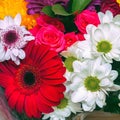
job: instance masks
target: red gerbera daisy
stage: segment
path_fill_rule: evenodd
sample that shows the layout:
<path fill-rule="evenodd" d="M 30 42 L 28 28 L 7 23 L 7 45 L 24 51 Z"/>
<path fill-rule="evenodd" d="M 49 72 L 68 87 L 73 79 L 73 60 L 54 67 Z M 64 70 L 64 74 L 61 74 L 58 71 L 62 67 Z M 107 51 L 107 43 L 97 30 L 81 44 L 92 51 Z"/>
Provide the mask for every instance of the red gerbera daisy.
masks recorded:
<path fill-rule="evenodd" d="M 20 66 L 18 66 L 12 62 L 11 61 L 3 62 L 5 63 L 0 63 L 0 85 L 5 88 L 5 93 L 8 100 L 9 105 L 12 109 L 14 108 L 20 113 L 24 111 L 27 115 L 27 116 L 31 118 L 32 117 L 38 118 L 40 117 L 42 113 L 49 113 L 53 111 L 52 106 L 57 106 L 60 102 L 60 100 L 64 97 L 63 93 L 65 89 L 63 83 L 66 79 L 62 76 L 65 72 L 65 68 L 63 66 L 61 58 L 59 57 L 55 51 L 50 51 L 49 47 L 48 46 L 40 45 L 35 45 L 33 41 L 28 44 L 28 45 L 25 49 L 26 54 L 26 58 L 22 61 L 21 62 Z"/>

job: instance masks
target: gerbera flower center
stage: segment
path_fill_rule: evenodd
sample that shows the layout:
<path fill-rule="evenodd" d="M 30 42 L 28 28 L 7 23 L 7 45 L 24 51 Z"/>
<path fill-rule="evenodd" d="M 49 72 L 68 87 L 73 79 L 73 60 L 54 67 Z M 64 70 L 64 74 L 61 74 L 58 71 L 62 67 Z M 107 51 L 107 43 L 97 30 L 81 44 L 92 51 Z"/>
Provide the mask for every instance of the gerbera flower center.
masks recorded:
<path fill-rule="evenodd" d="M 18 37 L 17 33 L 15 32 L 17 31 L 11 30 L 7 32 L 4 34 L 4 42 L 7 44 L 11 44 L 17 41 Z"/>
<path fill-rule="evenodd" d="M 89 76 L 85 79 L 84 84 L 87 90 L 90 90 L 91 92 L 95 92 L 99 90 L 100 88 L 100 84 L 99 86 L 100 81 L 97 77 Z"/>
<path fill-rule="evenodd" d="M 26 71 L 24 75 L 24 80 L 25 84 L 29 85 L 33 85 L 35 82 L 35 75 L 30 71 Z"/>
<path fill-rule="evenodd" d="M 68 99 L 64 98 L 65 99 L 62 99 L 60 103 L 57 107 L 59 109 L 61 109 L 65 108 L 68 104 Z"/>
<path fill-rule="evenodd" d="M 106 53 L 110 52 L 112 48 L 112 45 L 109 41 L 103 40 L 99 42 L 98 42 L 97 46 L 95 47 L 97 47 L 97 51 L 100 52 Z"/>
<path fill-rule="evenodd" d="M 40 75 L 39 70 L 38 68 L 31 65 L 24 65 L 20 66 L 20 67 L 17 71 L 16 75 L 16 79 L 15 82 L 17 87 L 18 85 L 18 88 L 21 88 L 21 91 L 26 94 L 30 94 L 36 91 L 40 88 L 40 83 L 41 83 L 40 79 Z"/>

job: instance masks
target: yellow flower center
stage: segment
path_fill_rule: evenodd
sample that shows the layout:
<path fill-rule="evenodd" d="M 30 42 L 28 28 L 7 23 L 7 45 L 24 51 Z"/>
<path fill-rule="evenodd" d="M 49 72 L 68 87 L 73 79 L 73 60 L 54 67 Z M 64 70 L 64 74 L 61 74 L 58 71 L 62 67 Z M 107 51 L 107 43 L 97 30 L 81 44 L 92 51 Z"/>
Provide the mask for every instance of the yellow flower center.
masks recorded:
<path fill-rule="evenodd" d="M 90 92 L 95 92 L 99 90 L 100 88 L 99 84 L 100 82 L 100 81 L 97 77 L 89 76 L 85 79 L 84 84 L 87 90 L 92 91 Z"/>
<path fill-rule="evenodd" d="M 64 109 L 68 104 L 68 99 L 64 98 L 65 99 L 62 99 L 60 103 L 57 107 L 59 109 Z"/>
<path fill-rule="evenodd" d="M 116 1 L 120 6 L 120 0 L 116 0 Z"/>

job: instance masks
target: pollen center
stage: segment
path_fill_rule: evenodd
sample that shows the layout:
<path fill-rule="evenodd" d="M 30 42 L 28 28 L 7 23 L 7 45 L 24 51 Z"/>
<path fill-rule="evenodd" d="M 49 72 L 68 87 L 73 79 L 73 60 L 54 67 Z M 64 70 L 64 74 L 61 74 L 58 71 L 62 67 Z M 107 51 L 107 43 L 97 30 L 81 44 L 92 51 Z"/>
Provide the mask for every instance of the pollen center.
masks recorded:
<path fill-rule="evenodd" d="M 65 98 L 61 100 L 61 102 L 57 107 L 58 109 L 62 109 L 66 107 L 68 104 L 68 99 Z"/>
<path fill-rule="evenodd" d="M 99 84 L 100 82 L 100 81 L 97 77 L 89 76 L 85 79 L 84 84 L 87 90 L 92 91 L 90 92 L 95 92 L 99 90 L 100 88 Z"/>
<path fill-rule="evenodd" d="M 33 73 L 29 71 L 28 71 L 24 73 L 24 80 L 25 84 L 29 85 L 33 85 L 35 82 L 35 77 Z"/>
<path fill-rule="evenodd" d="M 100 52 L 106 53 L 110 52 L 112 48 L 112 45 L 109 41 L 103 40 L 99 42 L 98 42 L 97 46 L 95 47 L 97 47 L 97 51 Z"/>

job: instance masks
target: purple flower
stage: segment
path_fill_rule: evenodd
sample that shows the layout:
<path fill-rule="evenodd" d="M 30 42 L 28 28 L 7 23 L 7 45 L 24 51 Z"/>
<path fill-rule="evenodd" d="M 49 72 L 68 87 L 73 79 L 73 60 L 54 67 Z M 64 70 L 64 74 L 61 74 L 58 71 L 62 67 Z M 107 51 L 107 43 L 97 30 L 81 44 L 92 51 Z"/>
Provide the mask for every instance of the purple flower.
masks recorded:
<path fill-rule="evenodd" d="M 25 0 L 28 2 L 27 7 L 28 8 L 27 13 L 30 14 L 41 13 L 41 9 L 45 6 L 49 6 L 47 5 L 51 6 L 58 3 L 64 6 L 66 6 L 69 0 Z"/>
<path fill-rule="evenodd" d="M 87 9 L 91 11 L 95 11 L 96 7 L 96 6 L 100 6 L 101 4 L 101 0 L 92 0 L 92 1 L 87 8 Z"/>

